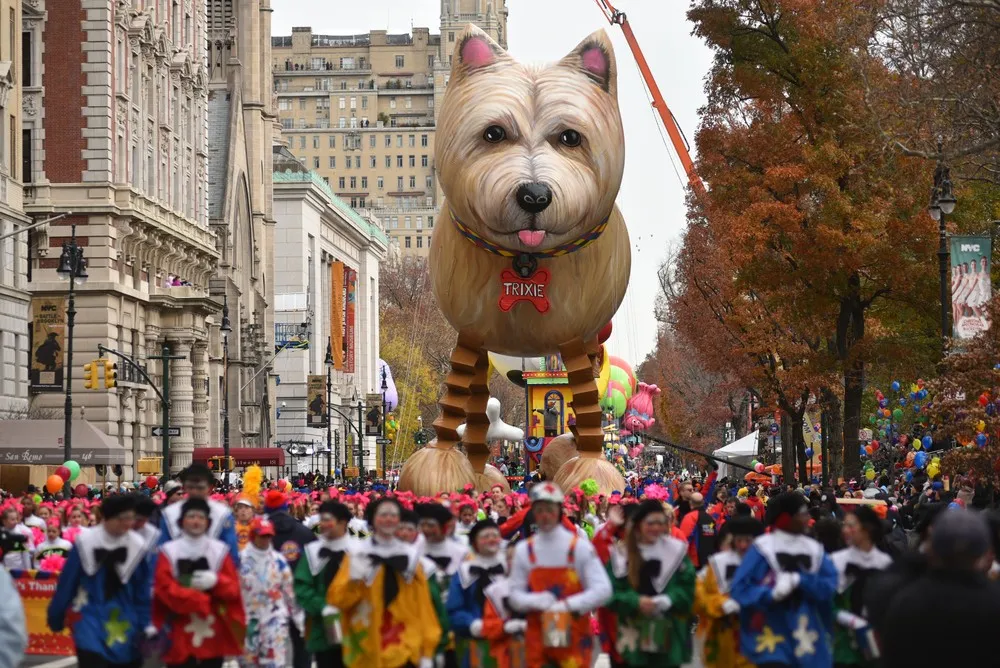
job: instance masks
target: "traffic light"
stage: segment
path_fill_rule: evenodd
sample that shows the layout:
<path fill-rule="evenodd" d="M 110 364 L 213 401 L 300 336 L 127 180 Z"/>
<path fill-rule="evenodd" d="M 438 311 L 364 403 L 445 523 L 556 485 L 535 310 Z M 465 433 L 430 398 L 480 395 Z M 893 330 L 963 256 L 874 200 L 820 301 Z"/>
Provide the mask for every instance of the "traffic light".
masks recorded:
<path fill-rule="evenodd" d="M 215 471 L 220 471 L 227 470 L 231 472 L 235 469 L 235 458 L 231 456 L 228 458 L 229 462 L 228 468 L 223 467 L 227 459 L 223 456 L 210 457 L 208 463 L 208 469 Z"/>
<path fill-rule="evenodd" d="M 105 360 L 103 368 L 104 378 L 104 385 L 106 389 L 111 389 L 117 386 L 117 364 L 110 360 Z"/>
<path fill-rule="evenodd" d="M 98 361 L 92 361 L 83 365 L 83 377 L 85 389 L 92 390 L 98 389 L 97 384 L 97 375 L 96 377 Z"/>

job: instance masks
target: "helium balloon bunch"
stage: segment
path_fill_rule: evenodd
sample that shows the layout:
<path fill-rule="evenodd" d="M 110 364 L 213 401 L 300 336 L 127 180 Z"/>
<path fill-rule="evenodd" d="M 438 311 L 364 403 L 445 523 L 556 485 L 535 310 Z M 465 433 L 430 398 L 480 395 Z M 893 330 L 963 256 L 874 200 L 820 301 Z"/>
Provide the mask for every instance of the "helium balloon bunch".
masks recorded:
<path fill-rule="evenodd" d="M 56 468 L 55 472 L 47 478 L 45 485 L 46 490 L 51 494 L 56 494 L 60 492 L 66 484 L 74 482 L 79 476 L 81 472 L 79 464 L 73 460 L 68 460 L 60 466 Z"/>

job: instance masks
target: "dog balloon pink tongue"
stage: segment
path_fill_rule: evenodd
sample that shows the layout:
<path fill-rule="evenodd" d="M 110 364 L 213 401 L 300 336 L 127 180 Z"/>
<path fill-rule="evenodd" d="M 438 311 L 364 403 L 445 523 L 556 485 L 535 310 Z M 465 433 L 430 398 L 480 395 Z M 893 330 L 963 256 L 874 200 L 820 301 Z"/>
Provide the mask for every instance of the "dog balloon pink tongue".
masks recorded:
<path fill-rule="evenodd" d="M 639 381 L 637 391 L 628 401 L 625 415 L 623 419 L 623 427 L 633 432 L 639 432 L 647 430 L 655 423 L 654 412 L 654 399 L 662 391 L 655 385 L 650 385 Z"/>

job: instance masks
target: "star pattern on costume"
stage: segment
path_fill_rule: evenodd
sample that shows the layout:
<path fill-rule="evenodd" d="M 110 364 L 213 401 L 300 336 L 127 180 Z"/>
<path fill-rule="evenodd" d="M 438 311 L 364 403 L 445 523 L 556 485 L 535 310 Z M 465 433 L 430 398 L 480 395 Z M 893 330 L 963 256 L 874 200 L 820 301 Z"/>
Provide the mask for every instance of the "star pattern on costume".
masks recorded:
<path fill-rule="evenodd" d="M 563 660 L 560 664 L 560 668 L 581 668 L 581 665 L 577 657 L 572 656 Z"/>
<path fill-rule="evenodd" d="M 214 623 L 216 617 L 212 614 L 202 617 L 196 614 L 192 614 L 189 623 L 182 629 L 186 632 L 192 634 L 192 646 L 196 648 L 201 647 L 205 640 L 215 637 Z"/>
<path fill-rule="evenodd" d="M 397 620 L 388 611 L 382 625 L 381 634 L 382 649 L 386 649 L 402 642 L 402 633 L 406 630 L 406 626 Z"/>
<path fill-rule="evenodd" d="M 755 638 L 756 646 L 754 651 L 758 653 L 765 652 L 770 654 L 775 652 L 778 645 L 785 641 L 784 637 L 774 633 L 770 626 L 765 625 L 760 635 Z"/>
<path fill-rule="evenodd" d="M 351 625 L 358 627 L 366 627 L 370 625 L 372 606 L 368 601 L 363 601 L 358 605 L 357 605 L 351 617 Z"/>
<path fill-rule="evenodd" d="M 819 633 L 809 629 L 809 619 L 807 615 L 803 614 L 799 616 L 798 625 L 792 636 L 796 641 L 795 656 L 799 658 L 816 653 L 815 645 L 819 638 Z"/>
<path fill-rule="evenodd" d="M 72 603 L 72 612 L 80 612 L 89 602 L 89 598 L 86 590 L 80 587 Z"/>
<path fill-rule="evenodd" d="M 120 618 L 121 611 L 117 608 L 113 608 L 110 614 L 110 618 L 105 622 L 104 627 L 107 634 L 107 646 L 110 648 L 117 644 L 127 644 L 128 640 L 127 635 L 131 625 L 129 621 Z"/>
<path fill-rule="evenodd" d="M 637 629 L 631 626 L 625 625 L 619 629 L 616 645 L 619 654 L 624 654 L 627 652 L 634 652 L 638 650 L 639 633 Z"/>
<path fill-rule="evenodd" d="M 355 633 L 348 634 L 345 639 L 344 646 L 344 657 L 345 665 L 354 665 L 361 657 L 363 653 L 363 645 L 365 640 L 368 636 L 368 631 L 363 629 Z"/>
<path fill-rule="evenodd" d="M 579 578 L 575 569 L 568 569 L 565 573 L 565 581 L 567 586 L 575 586 L 579 584 Z"/>

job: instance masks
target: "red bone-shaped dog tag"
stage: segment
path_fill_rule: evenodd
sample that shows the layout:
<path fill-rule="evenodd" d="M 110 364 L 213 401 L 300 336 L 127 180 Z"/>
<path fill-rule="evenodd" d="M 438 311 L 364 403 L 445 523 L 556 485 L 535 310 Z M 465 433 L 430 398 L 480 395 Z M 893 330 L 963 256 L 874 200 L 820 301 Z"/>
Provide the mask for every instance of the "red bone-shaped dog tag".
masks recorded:
<path fill-rule="evenodd" d="M 501 280 L 499 304 L 500 311 L 509 312 L 517 302 L 527 301 L 532 304 L 539 313 L 546 313 L 550 306 L 546 292 L 550 276 L 549 272 L 543 269 L 536 271 L 531 277 L 523 278 L 510 269 L 501 272 Z"/>

